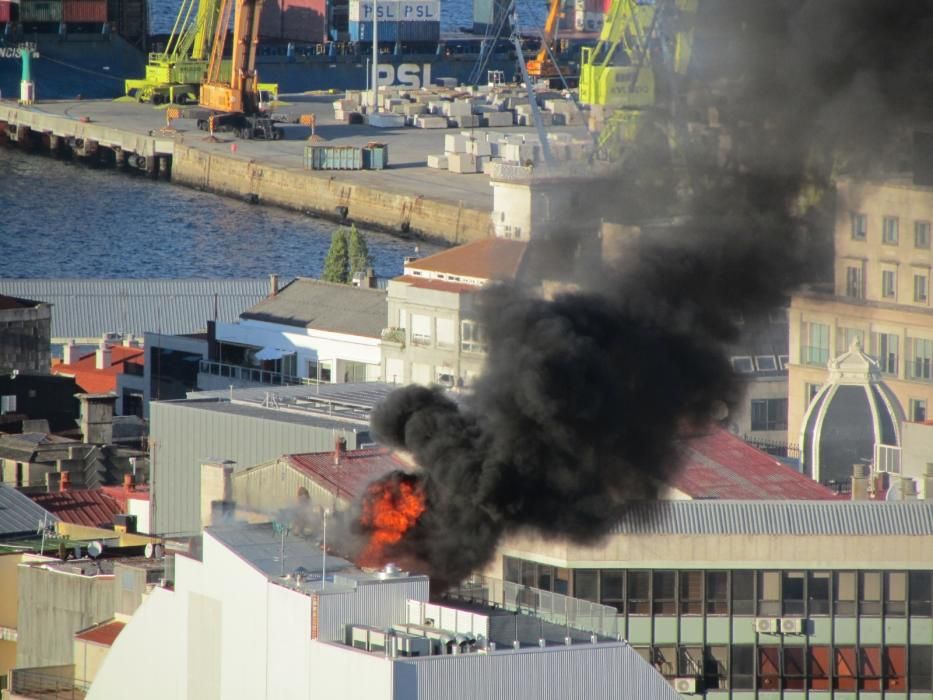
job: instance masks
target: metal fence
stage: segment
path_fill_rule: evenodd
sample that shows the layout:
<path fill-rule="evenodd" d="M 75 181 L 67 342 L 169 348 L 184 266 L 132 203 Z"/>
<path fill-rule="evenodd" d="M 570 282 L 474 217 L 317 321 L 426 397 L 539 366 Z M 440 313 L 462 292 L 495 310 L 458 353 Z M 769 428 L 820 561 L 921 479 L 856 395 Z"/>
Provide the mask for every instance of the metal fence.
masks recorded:
<path fill-rule="evenodd" d="M 312 385 L 320 383 L 315 379 L 294 376 L 272 371 L 206 360 L 201 360 L 199 364 L 199 372 L 216 376 L 229 378 L 245 382 L 273 385 Z"/>
<path fill-rule="evenodd" d="M 9 690 L 11 694 L 29 697 L 38 697 L 57 700 L 83 700 L 90 687 L 89 683 L 74 679 L 74 665 L 14 669 L 9 672 Z"/>
<path fill-rule="evenodd" d="M 480 575 L 475 575 L 447 592 L 449 596 L 476 603 L 485 604 L 507 610 L 534 615 L 548 622 L 590 633 L 611 637 L 619 637 L 618 612 L 615 607 L 603 605 L 515 583 Z"/>

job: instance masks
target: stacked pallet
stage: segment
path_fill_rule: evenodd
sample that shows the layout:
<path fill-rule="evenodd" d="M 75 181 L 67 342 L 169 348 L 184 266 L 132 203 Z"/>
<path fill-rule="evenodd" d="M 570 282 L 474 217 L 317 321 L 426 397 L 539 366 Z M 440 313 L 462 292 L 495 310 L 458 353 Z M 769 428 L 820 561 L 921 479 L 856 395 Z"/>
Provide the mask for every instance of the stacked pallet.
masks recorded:
<path fill-rule="evenodd" d="M 429 155 L 427 161 L 428 167 L 460 174 L 491 173 L 494 164 L 505 164 L 529 167 L 544 162 L 544 150 L 538 134 L 463 131 L 459 134 L 445 134 L 444 154 Z M 554 160 L 559 162 L 584 161 L 592 154 L 592 142 L 563 133 L 548 134 L 548 146 Z"/>

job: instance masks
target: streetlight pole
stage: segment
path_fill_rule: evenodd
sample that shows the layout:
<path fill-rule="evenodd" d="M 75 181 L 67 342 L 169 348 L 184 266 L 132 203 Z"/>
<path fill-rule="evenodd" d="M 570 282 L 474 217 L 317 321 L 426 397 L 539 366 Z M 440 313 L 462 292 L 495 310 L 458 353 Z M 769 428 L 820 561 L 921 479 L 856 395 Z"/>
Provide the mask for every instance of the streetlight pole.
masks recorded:
<path fill-rule="evenodd" d="M 378 103 L 378 82 L 379 78 L 378 61 L 378 23 L 377 19 L 378 11 L 378 0 L 372 0 L 372 19 L 373 53 L 371 70 L 372 70 L 371 86 L 372 90 L 372 114 L 378 114 L 379 110 Z"/>

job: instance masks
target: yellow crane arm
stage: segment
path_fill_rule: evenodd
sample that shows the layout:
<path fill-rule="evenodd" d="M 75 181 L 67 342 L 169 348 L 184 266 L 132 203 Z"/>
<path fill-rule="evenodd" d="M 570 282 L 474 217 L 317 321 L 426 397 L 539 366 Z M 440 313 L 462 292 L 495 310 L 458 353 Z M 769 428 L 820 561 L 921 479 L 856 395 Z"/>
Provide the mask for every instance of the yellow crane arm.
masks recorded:
<path fill-rule="evenodd" d="M 549 11 L 542 36 L 541 47 L 536 56 L 528 61 L 527 68 L 529 75 L 537 77 L 548 77 L 558 74 L 551 57 L 556 39 L 561 4 L 563 0 L 551 0 Z"/>

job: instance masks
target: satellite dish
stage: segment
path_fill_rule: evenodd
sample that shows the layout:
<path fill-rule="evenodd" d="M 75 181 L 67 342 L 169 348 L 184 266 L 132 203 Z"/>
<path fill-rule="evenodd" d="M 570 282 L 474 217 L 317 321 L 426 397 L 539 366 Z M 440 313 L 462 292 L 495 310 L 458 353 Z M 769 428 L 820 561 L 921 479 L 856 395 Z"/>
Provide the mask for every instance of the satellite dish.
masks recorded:
<path fill-rule="evenodd" d="M 154 544 L 153 549 L 154 557 L 158 559 L 162 558 L 164 551 L 163 545 L 159 544 Z"/>
<path fill-rule="evenodd" d="M 153 543 L 147 543 L 144 550 L 146 558 L 153 558 L 154 552 L 154 547 Z"/>
<path fill-rule="evenodd" d="M 88 555 L 93 558 L 97 558 L 102 554 L 103 550 L 103 544 L 99 541 L 93 541 L 87 546 Z"/>

